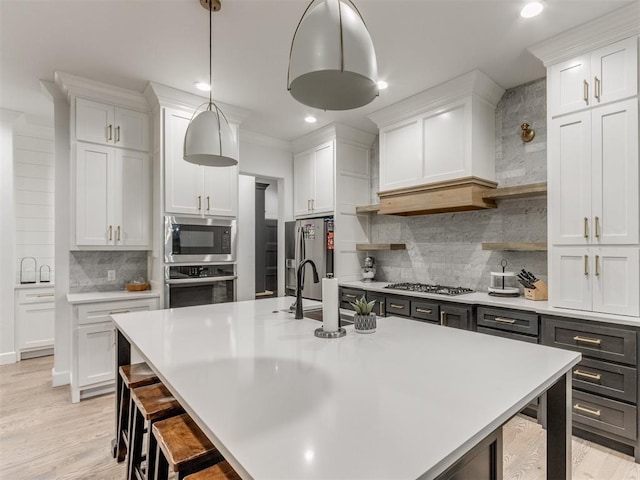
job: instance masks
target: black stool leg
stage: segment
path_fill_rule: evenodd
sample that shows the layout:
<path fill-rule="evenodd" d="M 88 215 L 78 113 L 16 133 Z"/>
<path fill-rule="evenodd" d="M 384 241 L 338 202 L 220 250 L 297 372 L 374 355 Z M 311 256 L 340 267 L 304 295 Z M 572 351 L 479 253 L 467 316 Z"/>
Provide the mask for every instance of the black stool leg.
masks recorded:
<path fill-rule="evenodd" d="M 121 392 L 120 410 L 118 418 L 118 423 L 116 435 L 116 445 L 117 443 L 116 458 L 118 463 L 123 462 L 125 459 L 127 448 L 125 442 L 125 434 L 129 439 L 129 413 L 130 389 L 123 385 Z"/>
<path fill-rule="evenodd" d="M 128 480 L 133 480 L 137 477 L 135 473 L 142 463 L 142 451 L 144 431 L 144 418 L 137 408 L 134 408 L 133 413 L 133 422 L 132 420 L 133 427 L 129 434 L 129 451 L 128 472 L 127 476 Z"/>
<path fill-rule="evenodd" d="M 152 432 L 153 423 L 155 422 L 150 421 L 148 427 L 147 463 L 147 467 L 146 476 L 147 480 L 151 480 L 155 478 L 155 474 L 157 458 L 157 441 L 155 437 Z"/>
<path fill-rule="evenodd" d="M 156 446 L 156 462 L 155 475 L 153 480 L 167 480 L 169 475 L 169 468 L 168 463 L 164 455 L 159 446 Z"/>

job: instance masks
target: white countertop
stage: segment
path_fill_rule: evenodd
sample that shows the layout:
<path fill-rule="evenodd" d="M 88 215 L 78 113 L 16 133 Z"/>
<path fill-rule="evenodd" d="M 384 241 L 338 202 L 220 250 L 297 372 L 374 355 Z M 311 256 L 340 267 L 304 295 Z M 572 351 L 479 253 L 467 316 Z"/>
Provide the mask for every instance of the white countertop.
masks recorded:
<path fill-rule="evenodd" d="M 548 301 L 534 301 L 526 299 L 522 296 L 516 297 L 501 297 L 491 296 L 485 292 L 475 292 L 467 294 L 453 296 L 389 289 L 384 288 L 390 282 L 339 281 L 340 286 L 379 292 L 390 295 L 408 296 L 462 304 L 482 305 L 486 306 L 508 308 L 529 311 L 542 314 L 589 320 L 640 327 L 640 318 L 628 316 L 559 308 L 550 306 Z"/>
<path fill-rule="evenodd" d="M 67 294 L 67 301 L 71 304 L 78 304 L 104 302 L 111 301 L 147 298 L 160 298 L 160 290 L 151 290 L 132 292 L 125 290 L 122 291 L 96 292 Z"/>
<path fill-rule="evenodd" d="M 16 284 L 14 287 L 15 290 L 27 289 L 42 288 L 51 288 L 55 287 L 54 282 L 36 282 L 38 283 L 20 284 Z"/>
<path fill-rule="evenodd" d="M 309 319 L 298 320 L 280 310 L 288 308 L 292 298 L 282 297 L 262 300 L 123 314 L 112 317 L 118 328 L 139 351 L 188 412 L 244 478 L 274 479 L 389 478 L 431 478 L 441 473 L 458 458 L 538 396 L 580 360 L 577 353 L 398 318 L 379 318 L 376 334 L 358 334 L 348 325 L 346 337 L 331 340 L 315 338 L 313 332 L 321 323 Z M 318 303 L 304 301 L 305 308 Z"/>

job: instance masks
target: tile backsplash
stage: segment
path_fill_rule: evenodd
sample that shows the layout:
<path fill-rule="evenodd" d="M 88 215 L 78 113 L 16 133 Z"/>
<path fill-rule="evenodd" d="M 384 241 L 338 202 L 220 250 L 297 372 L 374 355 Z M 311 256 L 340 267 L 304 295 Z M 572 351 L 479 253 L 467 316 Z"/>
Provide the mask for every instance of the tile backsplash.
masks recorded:
<path fill-rule="evenodd" d="M 372 215 L 370 242 L 375 243 L 405 243 L 407 249 L 403 251 L 376 252 L 377 280 L 393 282 L 424 282 L 468 287 L 485 292 L 490 283 L 490 271 L 501 271 L 500 261 L 504 258 L 508 261 L 507 270 L 516 271 L 525 268 L 544 280 L 547 275 L 547 252 L 507 252 L 482 250 L 482 242 L 545 242 L 547 237 L 547 208 L 546 197 L 539 198 L 506 200 L 500 201 L 496 209 L 467 212 L 405 217 L 396 216 Z M 496 178 L 500 187 L 513 186 L 546 181 L 546 139 L 546 80 L 541 79 L 506 91 L 496 108 Z M 377 203 L 379 160 L 377 141 L 371 151 L 372 191 L 372 202 Z M 520 137 L 520 125 L 525 121 L 537 132 L 531 143 L 524 143 Z"/>
<path fill-rule="evenodd" d="M 70 256 L 69 293 L 117 291 L 123 290 L 126 282 L 138 279 L 147 279 L 147 251 L 72 251 Z M 114 270 L 116 280 L 108 281 L 108 270 Z"/>

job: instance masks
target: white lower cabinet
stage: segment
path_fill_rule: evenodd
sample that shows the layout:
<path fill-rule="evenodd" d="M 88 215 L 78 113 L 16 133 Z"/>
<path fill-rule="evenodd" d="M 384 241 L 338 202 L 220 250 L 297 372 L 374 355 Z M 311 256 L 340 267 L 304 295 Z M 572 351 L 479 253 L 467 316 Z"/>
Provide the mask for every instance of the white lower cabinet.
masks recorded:
<path fill-rule="evenodd" d="M 623 315 L 636 316 L 640 315 L 640 272 L 638 268 L 640 257 L 638 247 L 556 247 L 551 251 L 550 287 L 550 304 L 556 307 Z"/>
<path fill-rule="evenodd" d="M 48 354 L 54 345 L 55 309 L 54 286 L 49 286 L 16 290 L 15 315 L 19 359 L 37 355 Z"/>
<path fill-rule="evenodd" d="M 116 332 L 111 316 L 116 314 L 152 310 L 159 308 L 158 298 L 142 298 L 140 299 L 104 301 L 74 305 L 74 335 L 72 345 L 72 367 L 71 386 L 72 402 L 77 403 L 83 398 L 112 391 L 114 390 L 116 374 L 116 363 L 115 354 Z"/>

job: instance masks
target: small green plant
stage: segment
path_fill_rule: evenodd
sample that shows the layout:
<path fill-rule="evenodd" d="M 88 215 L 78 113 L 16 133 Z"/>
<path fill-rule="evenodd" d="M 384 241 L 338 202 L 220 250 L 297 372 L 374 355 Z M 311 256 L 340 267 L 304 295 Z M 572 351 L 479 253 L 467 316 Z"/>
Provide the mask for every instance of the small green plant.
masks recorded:
<path fill-rule="evenodd" d="M 370 315 L 372 311 L 376 301 L 367 302 L 363 295 L 360 299 L 355 302 L 349 302 L 354 307 L 356 314 L 365 315 Z"/>

